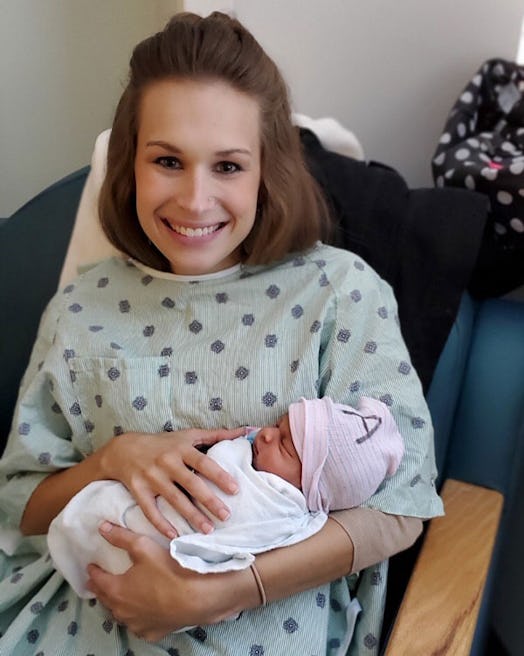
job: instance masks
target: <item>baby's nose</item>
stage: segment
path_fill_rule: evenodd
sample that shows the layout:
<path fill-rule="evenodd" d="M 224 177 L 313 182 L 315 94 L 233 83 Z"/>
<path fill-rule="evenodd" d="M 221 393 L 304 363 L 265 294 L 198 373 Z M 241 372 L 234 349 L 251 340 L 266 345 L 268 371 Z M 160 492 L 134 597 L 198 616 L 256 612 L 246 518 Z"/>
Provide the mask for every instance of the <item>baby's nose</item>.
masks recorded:
<path fill-rule="evenodd" d="M 276 439 L 278 438 L 278 429 L 275 427 L 267 427 L 263 430 L 262 434 L 263 438 L 266 443 L 270 443 Z"/>

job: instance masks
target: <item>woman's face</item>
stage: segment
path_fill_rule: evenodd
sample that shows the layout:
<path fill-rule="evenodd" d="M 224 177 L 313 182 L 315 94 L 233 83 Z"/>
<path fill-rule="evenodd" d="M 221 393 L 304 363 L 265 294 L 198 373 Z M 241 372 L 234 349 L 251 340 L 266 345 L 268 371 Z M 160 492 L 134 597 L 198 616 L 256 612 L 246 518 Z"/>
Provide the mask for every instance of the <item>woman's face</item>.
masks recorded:
<path fill-rule="evenodd" d="M 168 260 L 173 272 L 182 275 L 197 275 L 217 272 L 240 262 L 241 245 L 254 225 L 260 181 L 260 115 L 258 101 L 220 81 L 202 82 L 183 80 L 165 80 L 152 84 L 144 90 L 139 109 L 139 121 L 135 162 L 136 204 L 140 224 L 147 237 Z"/>

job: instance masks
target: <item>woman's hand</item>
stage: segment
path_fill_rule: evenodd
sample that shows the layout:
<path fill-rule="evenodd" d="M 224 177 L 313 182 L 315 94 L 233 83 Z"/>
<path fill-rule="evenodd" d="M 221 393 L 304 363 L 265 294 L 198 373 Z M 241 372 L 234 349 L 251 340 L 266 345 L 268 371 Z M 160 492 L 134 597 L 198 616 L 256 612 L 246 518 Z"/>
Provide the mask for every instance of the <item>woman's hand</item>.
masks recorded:
<path fill-rule="evenodd" d="M 189 626 L 216 623 L 249 607 L 254 607 L 259 604 L 259 595 L 250 570 L 224 574 L 199 574 L 183 568 L 172 559 L 168 551 L 146 536 L 140 536 L 126 529 L 105 522 L 99 531 L 110 543 L 127 551 L 134 565 L 122 575 L 109 574 L 95 565 L 89 565 L 88 572 L 90 576 L 88 587 L 105 607 L 110 610 L 116 621 L 124 625 L 136 635 L 151 641 L 157 641 L 170 632 Z"/>
<path fill-rule="evenodd" d="M 178 534 L 159 510 L 155 498 L 160 495 L 188 521 L 192 527 L 206 534 L 214 529 L 211 521 L 193 502 L 189 495 L 213 515 L 222 520 L 229 518 L 229 510 L 221 500 L 213 494 L 206 482 L 197 473 L 215 484 L 226 493 L 233 494 L 239 490 L 235 480 L 214 461 L 195 447 L 205 445 L 212 445 L 218 441 L 237 438 L 245 433 L 243 428 L 228 430 L 222 429 L 212 430 L 190 429 L 158 434 L 126 433 L 111 440 L 103 447 L 100 456 L 101 467 L 105 478 L 121 481 L 129 490 L 150 522 L 162 533 L 172 540 Z"/>

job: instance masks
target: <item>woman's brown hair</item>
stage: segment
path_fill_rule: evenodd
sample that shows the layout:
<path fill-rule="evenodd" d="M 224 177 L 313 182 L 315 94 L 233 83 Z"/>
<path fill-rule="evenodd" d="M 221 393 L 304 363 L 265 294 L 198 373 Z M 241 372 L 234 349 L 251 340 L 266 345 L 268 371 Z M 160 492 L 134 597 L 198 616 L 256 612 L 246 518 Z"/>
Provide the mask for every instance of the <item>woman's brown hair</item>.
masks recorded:
<path fill-rule="evenodd" d="M 162 31 L 136 45 L 131 58 L 129 82 L 118 104 L 108 148 L 107 173 L 100 195 L 99 210 L 102 226 L 107 236 L 115 247 L 146 264 L 160 270 L 169 270 L 169 262 L 148 240 L 139 223 L 136 211 L 134 165 L 137 139 L 139 107 L 143 91 L 150 84 L 170 78 L 225 82 L 238 91 L 255 98 L 260 104 L 261 176 L 257 214 L 253 228 L 243 245 L 243 261 L 249 264 L 263 264 L 281 259 L 291 252 L 303 251 L 329 235 L 328 211 L 320 191 L 304 163 L 298 132 L 291 122 L 287 87 L 277 67 L 246 28 L 225 14 L 215 12 L 205 18 L 189 13 L 181 13 L 174 16 Z"/>

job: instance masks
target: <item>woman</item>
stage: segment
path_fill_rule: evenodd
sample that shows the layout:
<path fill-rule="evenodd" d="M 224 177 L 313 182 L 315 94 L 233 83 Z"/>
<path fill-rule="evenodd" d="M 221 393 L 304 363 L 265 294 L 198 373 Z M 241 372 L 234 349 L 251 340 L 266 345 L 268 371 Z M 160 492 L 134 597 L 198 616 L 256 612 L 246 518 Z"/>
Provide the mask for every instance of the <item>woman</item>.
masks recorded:
<path fill-rule="evenodd" d="M 101 194 L 100 213 L 104 230 L 114 245 L 131 259 L 106 261 L 85 274 L 54 297 L 47 309 L 21 391 L 8 447 L 0 467 L 2 520 L 7 532 L 19 526 L 24 537 L 3 557 L 0 590 L 0 652 L 11 654 L 59 653 L 150 654 L 294 654 L 343 652 L 348 642 L 352 654 L 377 652 L 389 556 L 409 546 L 421 531 L 421 520 L 443 512 L 436 491 L 431 423 L 418 379 L 401 338 L 392 291 L 358 256 L 320 244 L 327 221 L 324 204 L 303 163 L 298 137 L 292 126 L 286 87 L 275 65 L 241 24 L 218 13 L 204 19 L 190 14 L 176 15 L 162 32 L 139 44 L 132 55 L 130 80 L 117 109 L 109 145 L 108 171 Z M 113 576 L 91 565 L 89 585 L 99 602 L 80 601 L 49 563 L 43 535 L 52 519 L 78 490 L 101 477 L 124 482 L 150 521 L 169 538 L 174 530 L 156 507 L 155 497 L 163 495 L 198 531 L 212 532 L 212 521 L 189 501 L 189 494 L 220 519 L 229 512 L 194 471 L 234 494 L 236 482 L 194 446 L 239 435 L 223 427 L 273 423 L 297 399 L 330 396 L 336 401 L 356 405 L 362 395 L 378 398 L 389 405 L 405 441 L 406 455 L 397 473 L 362 507 L 332 514 L 322 531 L 303 543 L 257 556 L 254 569 L 205 577 L 181 569 L 156 543 L 118 527 L 103 525 L 100 532 L 112 544 L 127 550 L 134 565 L 122 576 Z M 351 597 L 357 597 L 363 609 L 352 632 Z M 198 624 L 196 631 L 174 635 L 172 630 Z M 219 620 L 242 613 L 235 623 Z"/>

